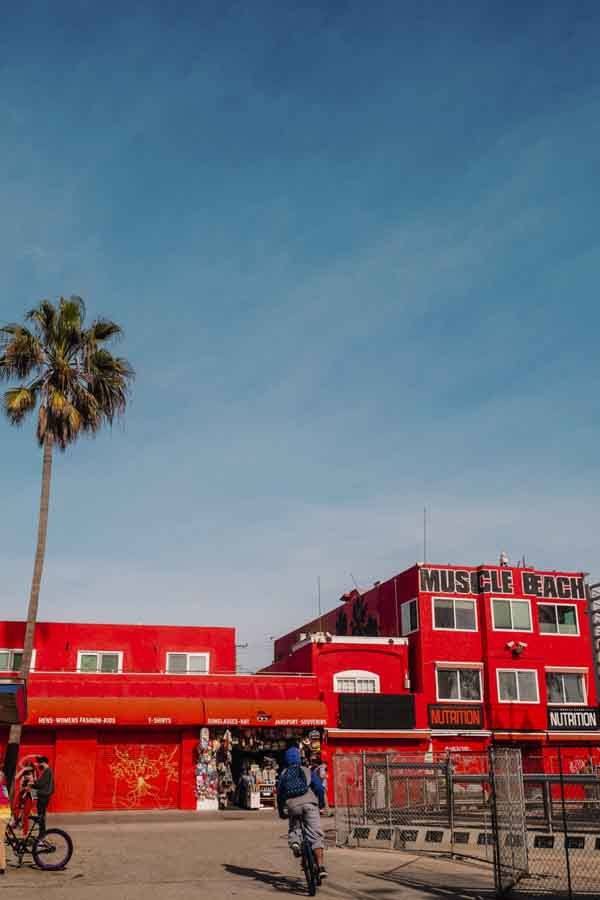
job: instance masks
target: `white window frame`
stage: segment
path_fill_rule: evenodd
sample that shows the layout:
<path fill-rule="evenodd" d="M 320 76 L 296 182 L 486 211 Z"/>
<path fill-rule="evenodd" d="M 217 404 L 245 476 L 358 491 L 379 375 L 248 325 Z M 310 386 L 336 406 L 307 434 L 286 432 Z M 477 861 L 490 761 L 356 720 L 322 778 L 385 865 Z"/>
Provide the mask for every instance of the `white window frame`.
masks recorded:
<path fill-rule="evenodd" d="M 548 692 L 547 679 L 546 683 L 547 706 L 571 706 L 576 707 L 588 705 L 588 684 L 589 670 L 585 668 L 563 667 L 555 666 L 557 667 L 545 667 L 545 673 L 546 679 L 549 674 L 558 675 L 582 675 L 584 700 L 580 702 L 576 702 L 562 701 L 558 703 L 554 701 L 550 701 Z"/>
<path fill-rule="evenodd" d="M 436 595 L 431 597 L 432 625 L 432 630 L 439 631 L 465 633 L 474 634 L 479 631 L 477 601 L 472 598 L 460 596 L 446 596 Z M 435 625 L 435 600 L 452 600 L 454 611 L 454 619 L 456 622 L 455 602 L 458 600 L 472 603 L 474 609 L 475 619 L 475 626 L 473 629 L 441 627 Z"/>
<path fill-rule="evenodd" d="M 492 620 L 492 627 L 494 631 L 503 632 L 520 632 L 529 633 L 533 632 L 533 620 L 530 600 L 525 598 L 520 598 L 501 596 L 491 596 L 490 601 Z M 498 600 L 511 604 L 511 622 L 513 619 L 512 604 L 524 604 L 528 607 L 530 623 L 530 628 L 505 628 L 497 627 L 495 620 L 494 601 Z"/>
<path fill-rule="evenodd" d="M 419 618 L 419 609 L 418 598 L 416 597 L 403 603 L 400 609 L 400 623 L 402 636 L 404 636 L 415 633 L 419 630 L 420 623 Z M 413 603 L 416 613 L 416 627 L 405 631 L 403 626 L 402 615 L 403 610 L 407 609 L 408 611 L 409 625 L 410 623 L 410 608 Z"/>
<path fill-rule="evenodd" d="M 496 671 L 496 679 L 498 702 L 502 704 L 540 705 L 540 696 L 538 670 L 536 669 L 512 667 L 513 668 L 498 668 Z M 524 672 L 533 673 L 535 677 L 536 692 L 537 700 L 505 699 L 501 699 L 500 686 L 500 673 L 519 673 Z M 517 692 L 519 692 L 518 676 L 516 682 L 517 688 Z"/>
<path fill-rule="evenodd" d="M 537 604 L 538 612 L 538 630 L 539 634 L 545 637 L 564 637 L 571 638 L 580 636 L 580 631 L 579 618 L 577 604 L 573 602 L 560 602 L 540 600 Z M 539 613 L 539 606 L 570 607 L 575 610 L 576 633 L 562 633 L 558 630 L 555 632 L 542 631 L 540 626 Z M 557 617 L 557 630 L 559 626 L 558 623 L 558 614 Z"/>
<path fill-rule="evenodd" d="M 435 662 L 435 673 L 436 701 L 440 703 L 483 703 L 484 698 L 482 672 L 483 664 L 475 664 L 467 662 Z M 440 698 L 438 674 L 440 670 L 452 670 L 465 670 L 478 671 L 479 677 L 480 698 L 478 700 L 458 698 L 454 699 Z M 458 679 L 459 693 L 460 691 L 460 675 Z"/>
<path fill-rule="evenodd" d="M 363 670 L 343 670 L 335 673 L 333 678 L 334 692 L 337 693 L 362 693 L 360 694 L 380 693 L 380 676 L 374 672 Z M 375 689 L 373 692 L 369 691 L 354 691 L 350 692 L 340 690 L 339 686 L 339 682 L 345 680 L 355 680 L 357 683 L 360 679 L 373 681 L 375 685 Z"/>
<path fill-rule="evenodd" d="M 204 676 L 210 674 L 210 653 L 206 651 L 199 651 L 174 650 L 166 652 L 165 661 L 165 674 L 176 675 Z M 171 672 L 169 669 L 169 659 L 171 655 L 186 656 L 186 672 Z M 200 656 L 205 658 L 206 664 L 206 671 L 189 671 L 189 658 L 192 656 Z"/>
<path fill-rule="evenodd" d="M 77 672 L 86 675 L 92 675 L 96 674 L 101 675 L 110 675 L 122 673 L 123 669 L 123 651 L 113 650 L 101 650 L 92 649 L 88 650 L 78 650 L 77 657 Z M 82 670 L 81 665 L 81 658 L 86 655 L 95 655 L 100 658 L 103 655 L 116 655 L 118 658 L 118 666 L 116 672 L 104 672 L 99 668 L 94 672 Z"/>
<path fill-rule="evenodd" d="M 18 647 L 14 648 L 0 647 L 0 653 L 7 653 L 11 654 L 11 659 L 12 667 L 5 669 L 0 669 L 0 673 L 13 673 L 18 672 L 19 669 L 14 667 L 14 653 L 24 653 L 24 649 Z M 32 649 L 32 653 L 30 667 L 30 671 L 35 671 L 36 649 Z"/>

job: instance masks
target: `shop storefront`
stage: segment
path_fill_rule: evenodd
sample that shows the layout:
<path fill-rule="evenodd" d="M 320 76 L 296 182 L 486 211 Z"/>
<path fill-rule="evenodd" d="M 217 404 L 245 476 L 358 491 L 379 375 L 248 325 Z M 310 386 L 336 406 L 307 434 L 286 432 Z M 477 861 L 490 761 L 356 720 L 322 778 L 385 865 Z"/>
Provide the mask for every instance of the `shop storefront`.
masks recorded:
<path fill-rule="evenodd" d="M 322 751 L 323 730 L 327 723 L 326 707 L 318 701 L 271 701 L 258 704 L 254 701 L 208 699 L 204 702 L 206 724 L 201 730 L 195 774 L 197 805 L 198 810 L 224 808 L 234 805 L 250 809 L 274 808 L 275 804 L 275 787 L 277 775 L 282 766 L 285 750 L 292 744 L 299 746 L 307 763 Z"/>

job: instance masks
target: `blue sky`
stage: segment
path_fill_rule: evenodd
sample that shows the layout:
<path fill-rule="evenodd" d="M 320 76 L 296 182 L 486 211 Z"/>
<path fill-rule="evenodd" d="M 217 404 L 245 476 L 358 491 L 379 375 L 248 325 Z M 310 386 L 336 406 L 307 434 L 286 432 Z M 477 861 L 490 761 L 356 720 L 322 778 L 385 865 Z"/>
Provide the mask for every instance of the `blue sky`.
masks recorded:
<path fill-rule="evenodd" d="M 600 576 L 598 545 L 600 174 L 600 11 L 596 3 L 269 2 L 221 3 L 26 3 L 4 12 L 0 40 L 0 320 L 15 320 L 41 297 L 80 293 L 91 312 L 116 318 L 127 331 L 122 349 L 137 369 L 137 383 L 125 423 L 56 459 L 42 618 L 237 625 L 244 667 L 268 661 L 271 637 L 316 613 L 316 580 L 321 577 L 324 606 L 331 606 L 354 579 L 365 586 L 422 559 L 422 507 L 430 508 L 430 557 L 440 562 L 492 562 L 502 548 L 539 566 L 582 568 Z M 0 423 L 2 614 L 20 618 L 25 610 L 35 537 L 40 459 L 29 427 L 17 432 Z"/>

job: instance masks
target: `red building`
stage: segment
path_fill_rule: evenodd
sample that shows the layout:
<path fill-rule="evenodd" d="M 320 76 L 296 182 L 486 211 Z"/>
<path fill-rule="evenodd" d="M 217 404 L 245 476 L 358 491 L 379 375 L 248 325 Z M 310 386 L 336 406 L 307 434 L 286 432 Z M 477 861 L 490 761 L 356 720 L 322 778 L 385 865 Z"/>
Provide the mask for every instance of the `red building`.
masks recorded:
<path fill-rule="evenodd" d="M 360 595 L 356 590 L 343 598 L 342 605 L 275 642 L 275 663 L 269 670 L 284 671 L 296 669 L 302 637 L 318 629 L 335 635 L 372 633 L 382 636 L 404 636 L 408 643 L 408 680 L 396 679 L 394 691 L 401 692 L 409 685 L 415 704 L 415 727 L 411 733 L 434 751 L 456 746 L 472 749 L 486 748 L 491 741 L 521 746 L 526 766 L 552 765 L 553 747 L 563 745 L 575 768 L 589 762 L 600 766 L 600 725 L 594 673 L 589 607 L 583 572 L 546 572 L 506 566 L 467 567 L 418 565 Z M 389 728 L 385 739 L 391 747 L 408 746 L 400 715 L 395 729 Z M 368 742 L 368 729 L 356 737 L 357 742 Z M 340 739 L 339 729 L 329 729 L 329 736 Z"/>
<path fill-rule="evenodd" d="M 521 746 L 526 766 L 533 770 L 553 769 L 555 747 L 562 746 L 571 771 L 600 763 L 600 733 L 588 605 L 583 575 L 494 566 L 470 567 L 417 565 L 362 594 L 354 590 L 337 608 L 276 641 L 274 662 L 257 676 L 236 675 L 234 629 L 156 626 L 122 626 L 40 623 L 37 628 L 22 752 L 47 754 L 56 771 L 55 810 L 174 807 L 209 809 L 250 778 L 254 786 L 247 802 L 272 803 L 274 768 L 291 738 L 329 759 L 332 753 L 360 750 L 437 752 L 455 749 L 484 750 L 493 742 Z M 24 623 L 0 623 L 0 680 L 9 681 L 19 667 Z M 9 732 L 0 722 L 0 758 Z"/>

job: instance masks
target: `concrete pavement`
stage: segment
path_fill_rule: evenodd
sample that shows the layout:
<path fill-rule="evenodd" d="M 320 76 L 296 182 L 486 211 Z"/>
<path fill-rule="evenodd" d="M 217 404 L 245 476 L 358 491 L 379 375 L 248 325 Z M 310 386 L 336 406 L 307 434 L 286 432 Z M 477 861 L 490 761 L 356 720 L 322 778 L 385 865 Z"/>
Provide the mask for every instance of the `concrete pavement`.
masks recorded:
<path fill-rule="evenodd" d="M 1 882 L 2 894 L 8 900 L 29 900 L 41 894 L 47 900 L 196 900 L 200 896 L 211 898 L 266 898 L 306 896 L 305 882 L 298 863 L 289 853 L 285 840 L 286 826 L 272 812 L 233 812 L 203 815 L 171 812 L 155 813 L 94 814 L 86 816 L 53 816 L 48 824 L 67 828 L 75 841 L 75 853 L 67 871 L 49 874 L 27 866 L 17 870 L 11 866 Z M 409 854 L 370 850 L 329 849 L 327 859 L 330 876 L 318 896 L 354 900 L 419 900 L 437 898 L 489 896 L 491 872 L 477 865 L 440 861 Z"/>

